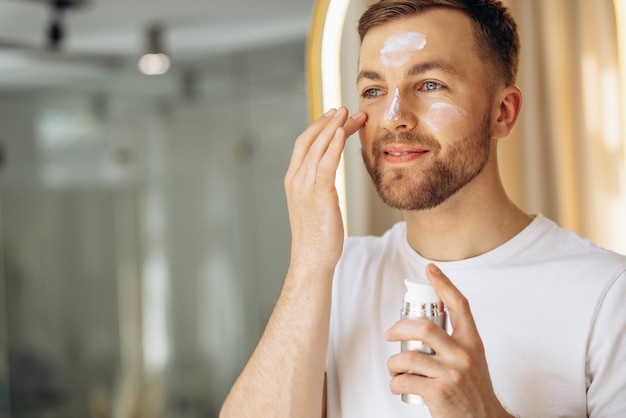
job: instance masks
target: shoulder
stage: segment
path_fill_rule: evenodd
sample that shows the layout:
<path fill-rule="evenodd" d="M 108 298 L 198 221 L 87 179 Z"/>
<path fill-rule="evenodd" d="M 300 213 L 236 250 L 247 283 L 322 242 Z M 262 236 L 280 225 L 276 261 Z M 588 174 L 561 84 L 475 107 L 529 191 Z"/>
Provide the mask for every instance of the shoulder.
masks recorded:
<path fill-rule="evenodd" d="M 593 265 L 601 265 L 614 270 L 616 275 L 626 270 L 626 256 L 600 247 L 590 240 L 581 236 L 570 230 L 561 227 L 551 220 L 538 214 L 536 219 L 530 224 L 526 236 L 526 243 L 529 248 L 529 253 L 540 259 L 545 258 L 555 261 L 560 261 L 564 263 L 571 262 L 575 264 L 583 263 Z"/>
<path fill-rule="evenodd" d="M 581 236 L 574 232 L 558 226 L 555 222 L 545 218 L 540 218 L 537 227 L 537 235 L 538 239 L 530 252 L 532 255 L 526 261 L 539 267 L 536 271 L 543 280 L 550 275 L 554 280 L 553 284 L 560 283 L 563 287 L 563 291 L 573 300 L 577 300 L 590 306 L 595 306 L 596 311 L 600 309 L 622 309 L 622 316 L 626 311 L 626 305 L 619 307 L 614 303 L 618 294 L 617 299 L 623 298 L 624 289 L 626 284 L 626 256 L 600 247 L 590 240 Z"/>

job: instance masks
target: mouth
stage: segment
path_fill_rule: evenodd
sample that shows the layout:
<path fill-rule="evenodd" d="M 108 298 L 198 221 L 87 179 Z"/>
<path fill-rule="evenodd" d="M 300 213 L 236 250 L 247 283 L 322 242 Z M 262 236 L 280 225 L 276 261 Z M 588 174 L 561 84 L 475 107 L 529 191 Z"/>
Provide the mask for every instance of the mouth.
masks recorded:
<path fill-rule="evenodd" d="M 399 157 L 414 154 L 422 154 L 428 152 L 424 150 L 425 151 L 408 151 L 400 152 L 386 151 L 384 152 L 387 156 L 388 155 L 395 157 Z"/>
<path fill-rule="evenodd" d="M 386 147 L 382 150 L 386 161 L 393 163 L 401 163 L 410 162 L 415 160 L 421 157 L 429 152 L 429 150 L 419 148 L 403 146 L 399 146 L 390 146 Z"/>
<path fill-rule="evenodd" d="M 428 151 L 428 149 L 410 145 L 406 144 L 388 144 L 382 147 L 382 151 L 386 154 L 390 154 L 397 155 L 395 154 L 417 153 L 423 153 Z"/>

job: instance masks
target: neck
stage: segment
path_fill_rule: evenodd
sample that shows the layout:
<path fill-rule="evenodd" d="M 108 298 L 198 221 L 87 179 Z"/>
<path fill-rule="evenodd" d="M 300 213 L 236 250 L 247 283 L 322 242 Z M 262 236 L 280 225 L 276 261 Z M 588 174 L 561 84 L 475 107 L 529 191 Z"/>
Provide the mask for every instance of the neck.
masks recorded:
<path fill-rule="evenodd" d="M 532 217 L 514 205 L 507 196 L 497 174 L 489 176 L 488 173 L 482 173 L 439 206 L 433 209 L 417 211 L 406 211 L 404 215 L 407 225 L 407 239 L 412 248 L 425 258 L 436 261 L 454 261 L 474 257 L 487 252 L 501 245 L 516 235 L 531 222 Z"/>

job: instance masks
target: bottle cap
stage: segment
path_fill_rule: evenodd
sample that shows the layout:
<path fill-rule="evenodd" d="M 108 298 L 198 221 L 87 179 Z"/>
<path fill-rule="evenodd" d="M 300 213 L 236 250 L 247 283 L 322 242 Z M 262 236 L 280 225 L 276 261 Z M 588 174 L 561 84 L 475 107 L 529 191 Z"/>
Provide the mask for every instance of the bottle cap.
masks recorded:
<path fill-rule="evenodd" d="M 437 304 L 441 302 L 437 294 L 431 285 L 425 282 L 417 282 L 410 279 L 405 279 L 405 284 L 407 288 L 407 292 L 404 298 L 404 303 L 417 304 Z"/>

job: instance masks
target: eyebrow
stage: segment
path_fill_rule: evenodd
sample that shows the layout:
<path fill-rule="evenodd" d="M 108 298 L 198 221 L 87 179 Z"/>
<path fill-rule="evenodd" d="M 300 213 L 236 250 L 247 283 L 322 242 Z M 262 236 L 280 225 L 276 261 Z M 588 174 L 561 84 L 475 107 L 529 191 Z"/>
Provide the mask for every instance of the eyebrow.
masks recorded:
<path fill-rule="evenodd" d="M 369 70 L 362 70 L 364 71 L 360 71 L 357 77 L 357 83 L 362 79 L 366 79 L 374 81 L 384 81 L 384 77 L 382 75 L 375 71 Z"/>
<path fill-rule="evenodd" d="M 419 63 L 413 66 L 408 70 L 407 75 L 412 76 L 418 75 L 433 70 L 439 70 L 451 75 L 457 75 L 458 73 L 454 67 L 442 61 L 428 61 L 430 62 Z M 356 80 L 357 84 L 361 79 L 367 79 L 373 81 L 385 81 L 384 77 L 378 72 L 371 70 L 363 70 L 359 72 Z"/>
<path fill-rule="evenodd" d="M 449 64 L 445 62 L 441 61 L 431 61 L 427 62 L 421 63 L 415 65 L 409 69 L 408 74 L 410 76 L 416 75 L 433 70 L 439 70 L 451 75 L 456 75 L 458 74 L 455 68 Z"/>

